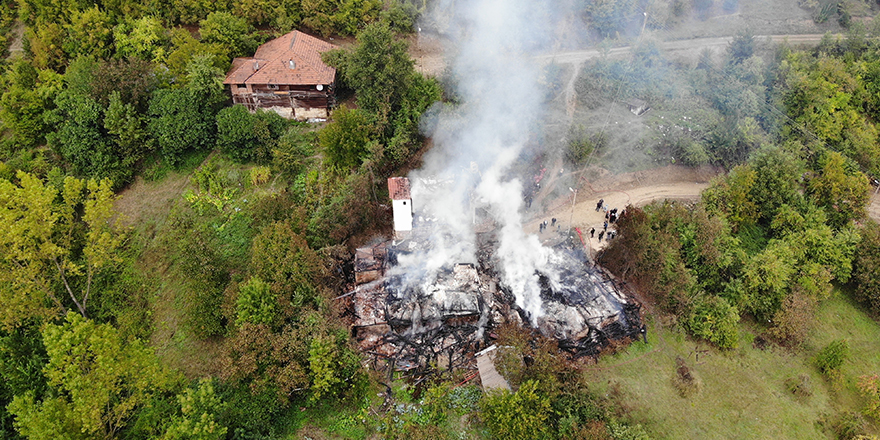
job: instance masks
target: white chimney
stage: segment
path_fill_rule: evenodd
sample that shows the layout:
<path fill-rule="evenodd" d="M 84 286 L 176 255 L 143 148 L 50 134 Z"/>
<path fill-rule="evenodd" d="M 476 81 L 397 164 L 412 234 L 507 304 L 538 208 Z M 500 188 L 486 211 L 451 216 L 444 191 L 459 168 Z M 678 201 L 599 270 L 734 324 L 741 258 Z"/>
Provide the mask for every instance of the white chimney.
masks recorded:
<path fill-rule="evenodd" d="M 410 193 L 410 183 L 408 178 L 402 177 L 393 177 L 388 179 L 389 194 L 392 201 L 393 216 L 395 233 L 400 236 L 399 232 L 410 232 L 413 228 L 413 218 L 412 201 Z"/>

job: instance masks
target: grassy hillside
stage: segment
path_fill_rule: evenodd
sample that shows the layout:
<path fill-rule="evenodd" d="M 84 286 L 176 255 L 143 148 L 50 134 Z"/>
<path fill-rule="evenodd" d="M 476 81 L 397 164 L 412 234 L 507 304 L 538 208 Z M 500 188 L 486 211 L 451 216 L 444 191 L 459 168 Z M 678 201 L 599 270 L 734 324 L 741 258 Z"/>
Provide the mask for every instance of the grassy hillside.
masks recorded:
<path fill-rule="evenodd" d="M 755 334 L 746 329 L 742 332 L 740 348 L 729 352 L 721 352 L 705 344 L 685 338 L 681 332 L 654 322 L 650 325 L 648 344 L 637 342 L 623 353 L 601 359 L 597 367 L 583 372 L 598 392 L 615 398 L 633 419 L 643 424 L 657 438 L 760 438 L 793 439 L 832 438 L 841 414 L 859 411 L 863 402 L 855 386 L 858 376 L 880 371 L 880 326 L 839 292 L 820 306 L 817 328 L 803 350 L 794 351 L 769 344 L 761 348 L 755 342 Z M 829 381 L 814 365 L 814 356 L 824 346 L 835 339 L 847 339 L 850 347 L 850 356 L 841 369 L 841 377 Z M 682 358 L 694 376 L 696 387 L 684 398 L 674 384 L 678 357 Z M 789 378 L 801 383 L 801 375 L 811 395 L 794 395 L 786 384 Z M 876 426 L 867 429 L 876 432 Z"/>

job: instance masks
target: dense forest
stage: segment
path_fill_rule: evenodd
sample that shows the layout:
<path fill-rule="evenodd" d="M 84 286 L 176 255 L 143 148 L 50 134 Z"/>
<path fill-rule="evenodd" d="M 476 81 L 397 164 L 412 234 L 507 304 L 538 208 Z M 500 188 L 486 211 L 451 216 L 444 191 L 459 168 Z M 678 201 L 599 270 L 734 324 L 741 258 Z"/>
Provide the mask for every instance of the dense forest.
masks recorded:
<path fill-rule="evenodd" d="M 580 439 L 641 439 L 654 437 L 652 419 L 637 415 L 618 387 L 608 391 L 590 372 L 597 359 L 573 359 L 532 330 L 507 325 L 497 330 L 498 368 L 516 391 L 484 393 L 459 371 L 443 371 L 418 386 L 376 374 L 362 362 L 337 297 L 346 292 L 352 248 L 389 233 L 386 178 L 416 168 L 429 143 L 421 133 L 422 115 L 437 101 L 452 109 L 459 103 L 449 77 L 428 77 L 416 71 L 408 43 L 431 2 L 414 0 L 83 1 L 0 0 L 0 122 L 0 438 L 8 439 L 541 438 Z M 652 102 L 646 130 L 633 142 L 651 157 L 676 157 L 689 167 L 710 164 L 726 168 L 696 204 L 663 203 L 627 208 L 619 223 L 620 237 L 597 260 L 635 287 L 655 315 L 651 324 L 730 358 L 759 341 L 785 353 L 802 353 L 824 382 L 812 385 L 801 377 L 786 379 L 785 390 L 806 399 L 824 386 L 853 398 L 828 410 L 817 430 L 832 439 L 877 434 L 880 417 L 880 370 L 845 371 L 859 352 L 843 337 L 817 348 L 810 338 L 821 324 L 822 306 L 841 296 L 850 297 L 860 313 L 880 317 L 880 226 L 865 215 L 875 177 L 880 176 L 877 113 L 880 108 L 880 41 L 868 33 L 873 24 L 852 19 L 855 1 L 834 9 L 806 3 L 818 23 L 833 16 L 849 31 L 843 39 L 828 35 L 816 48 L 770 47 L 745 30 L 735 37 L 722 57 L 705 51 L 695 63 L 665 57 L 653 41 L 639 39 L 630 58 L 598 57 L 571 74 L 580 107 L 599 110 L 634 97 Z M 294 29 L 347 42 L 323 58 L 338 71 L 342 102 L 325 124 L 306 124 L 232 105 L 221 83 L 235 56 L 250 56 L 259 44 Z M 590 30 L 587 40 L 630 43 L 643 29 L 670 30 L 688 17 L 735 9 L 738 2 L 610 0 L 578 3 L 579 21 Z M 592 126 L 576 126 L 543 154 L 564 157 L 568 167 L 601 166 L 618 134 Z M 657 349 L 653 333 L 651 342 L 608 347 L 602 358 Z M 564 69 L 552 63 L 544 69 L 549 102 L 559 90 Z M 147 188 L 142 205 L 124 208 L 119 191 Z M 683 400 L 694 391 L 679 382 Z M 11 49 L 20 30 L 21 49 Z"/>

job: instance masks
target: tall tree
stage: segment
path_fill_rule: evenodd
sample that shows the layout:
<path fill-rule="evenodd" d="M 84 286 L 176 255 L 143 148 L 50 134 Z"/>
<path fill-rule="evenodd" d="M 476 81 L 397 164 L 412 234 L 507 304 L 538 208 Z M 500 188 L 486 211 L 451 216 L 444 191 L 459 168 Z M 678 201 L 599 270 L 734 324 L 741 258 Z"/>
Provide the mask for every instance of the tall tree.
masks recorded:
<path fill-rule="evenodd" d="M 193 58 L 189 63 L 185 87 L 177 89 L 160 89 L 155 91 L 151 100 L 149 111 L 152 118 L 148 126 L 152 135 L 157 141 L 158 146 L 165 159 L 172 163 L 179 161 L 183 152 L 190 150 L 207 150 L 215 147 L 216 129 L 215 119 L 222 97 L 222 71 L 213 66 L 213 56 L 201 55 Z"/>
<path fill-rule="evenodd" d="M 62 325 L 49 324 L 42 333 L 49 360 L 43 371 L 56 393 L 40 402 L 36 401 L 33 395 L 17 396 L 10 405 L 10 411 L 16 415 L 16 426 L 22 434 L 32 439 L 49 438 L 113 438 L 125 426 L 134 412 L 147 403 L 154 394 L 169 392 L 179 386 L 179 378 L 162 365 L 151 349 L 138 340 L 126 342 L 110 324 L 98 324 L 75 313 L 68 313 Z"/>
<path fill-rule="evenodd" d="M 875 313 L 880 313 L 880 277 L 877 276 L 880 272 L 880 224 L 870 219 L 861 230 L 862 239 L 857 247 L 853 261 L 853 280 L 855 287 L 854 292 L 857 299 L 863 302 Z"/>
<path fill-rule="evenodd" d="M 212 381 L 208 379 L 202 379 L 196 388 L 188 388 L 184 394 L 178 396 L 182 415 L 172 419 L 171 423 L 162 440 L 220 440 L 226 437 L 227 428 L 219 424 L 216 419 L 216 414 L 219 413 L 222 401 L 215 393 Z"/>
<path fill-rule="evenodd" d="M 161 20 L 155 16 L 149 16 L 123 21 L 114 28 L 113 35 L 116 46 L 116 55 L 121 58 L 132 57 L 138 57 L 142 59 L 159 63 L 164 62 L 168 49 L 170 38 L 167 30 L 163 25 Z"/>
<path fill-rule="evenodd" d="M 845 166 L 845 158 L 842 154 L 835 152 L 830 152 L 821 159 L 823 163 L 819 176 L 808 181 L 808 190 L 819 205 L 824 208 L 829 217 L 829 220 L 834 227 L 840 228 L 855 220 L 863 218 L 866 214 L 866 206 L 869 200 L 870 185 L 866 176 L 857 169 L 847 170 Z"/>
<path fill-rule="evenodd" d="M 358 44 L 350 51 L 339 50 L 328 52 L 324 57 L 325 61 L 339 69 L 343 82 L 356 91 L 358 107 L 374 113 L 380 121 L 387 120 L 393 110 L 399 108 L 404 94 L 412 82 L 413 62 L 407 53 L 407 41 L 397 39 L 387 25 L 382 23 L 372 23 L 358 33 Z"/>
<path fill-rule="evenodd" d="M 75 11 L 71 16 L 71 23 L 66 26 L 67 34 L 64 44 L 64 49 L 70 57 L 74 58 L 78 55 L 91 55 L 97 58 L 104 58 L 112 54 L 112 36 L 113 30 L 111 16 L 96 6 L 80 11 Z"/>
<path fill-rule="evenodd" d="M 238 17 L 227 12 L 211 12 L 206 19 L 200 22 L 200 32 L 203 42 L 211 44 L 216 44 L 223 48 L 226 57 L 230 58 L 247 55 L 251 55 L 257 46 L 257 42 L 252 34 L 254 30 L 244 18 Z"/>
<path fill-rule="evenodd" d="M 34 176 L 20 171 L 17 175 L 18 184 L 0 179 L 0 224 L 8 225 L 0 229 L 0 282 L 0 300 L 4 305 L 0 310 L 0 322 L 7 328 L 14 327 L 28 318 L 42 319 L 66 312 L 71 304 L 83 315 L 87 314 L 88 302 L 92 295 L 92 285 L 96 275 L 118 261 L 117 251 L 124 238 L 118 217 L 111 207 L 115 199 L 109 180 L 97 181 L 85 181 L 70 177 L 65 178 L 61 190 L 45 184 Z"/>

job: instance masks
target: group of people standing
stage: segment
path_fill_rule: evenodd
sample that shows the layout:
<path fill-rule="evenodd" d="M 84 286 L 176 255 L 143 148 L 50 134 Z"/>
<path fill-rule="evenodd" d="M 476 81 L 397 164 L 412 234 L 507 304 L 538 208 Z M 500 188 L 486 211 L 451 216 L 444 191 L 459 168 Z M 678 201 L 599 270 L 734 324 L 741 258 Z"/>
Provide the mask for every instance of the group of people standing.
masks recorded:
<path fill-rule="evenodd" d="M 603 198 L 596 203 L 596 211 L 604 210 L 605 214 L 605 218 L 602 229 L 597 236 L 600 242 L 604 238 L 611 240 L 617 236 L 617 231 L 615 230 L 608 231 L 608 225 L 616 222 L 619 217 L 617 207 L 609 210 Z M 596 229 L 594 226 L 590 231 L 590 237 L 595 238 Z M 622 215 L 623 211 L 619 214 Z"/>
<path fill-rule="evenodd" d="M 543 233 L 548 227 L 548 223 L 547 220 L 545 220 L 539 224 L 539 233 Z M 561 224 L 557 224 L 557 220 L 556 218 L 552 218 L 549 227 L 556 226 L 558 232 L 560 230 L 561 226 Z"/>

